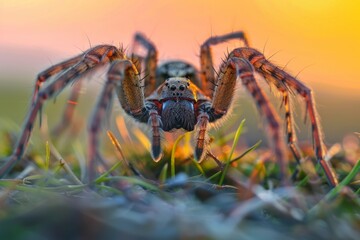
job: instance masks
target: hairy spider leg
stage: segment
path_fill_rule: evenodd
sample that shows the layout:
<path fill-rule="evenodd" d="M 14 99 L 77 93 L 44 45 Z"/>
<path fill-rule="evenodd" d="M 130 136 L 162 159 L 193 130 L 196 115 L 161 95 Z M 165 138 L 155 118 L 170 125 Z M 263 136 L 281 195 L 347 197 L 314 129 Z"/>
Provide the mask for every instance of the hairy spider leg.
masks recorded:
<path fill-rule="evenodd" d="M 161 84 L 156 81 L 156 73 L 158 58 L 158 52 L 154 44 L 145 36 L 141 33 L 136 33 L 134 37 L 134 47 L 133 51 L 137 50 L 136 49 L 135 47 L 139 44 L 145 48 L 147 52 L 146 51 L 146 55 L 143 60 L 144 64 L 144 80 L 145 84 L 144 88 L 144 93 L 145 97 L 150 96 L 153 91 Z"/>
<path fill-rule="evenodd" d="M 151 153 L 152 159 L 156 162 L 158 162 L 162 157 L 161 138 L 161 130 L 162 125 L 161 118 L 158 114 L 158 110 L 153 109 L 149 111 L 149 118 L 148 123 L 151 127 L 152 134 L 151 149 Z"/>
<path fill-rule="evenodd" d="M 69 125 L 70 122 L 73 117 L 76 106 L 79 96 L 82 84 L 82 79 L 78 79 L 77 81 L 73 83 L 74 86 L 72 87 L 71 92 L 64 109 L 61 119 L 57 125 L 51 130 L 51 134 L 54 136 L 61 134 Z M 82 60 L 84 57 L 91 49 L 75 57 L 54 65 L 38 74 L 33 97 L 33 101 L 34 101 L 42 84 L 47 80 L 53 76 L 71 67 Z"/>
<path fill-rule="evenodd" d="M 285 110 L 285 120 L 287 139 L 288 145 L 297 163 L 296 169 L 295 170 L 292 175 L 292 180 L 294 180 L 295 181 L 300 170 L 300 162 L 303 158 L 303 154 L 298 146 L 297 141 L 296 131 L 294 131 L 294 122 L 292 110 L 290 106 L 291 106 L 290 99 L 291 99 L 288 92 L 285 87 L 285 89 L 279 90 L 282 92 L 283 96 L 283 103 Z"/>
<path fill-rule="evenodd" d="M 34 103 L 38 95 L 38 93 L 43 83 L 53 76 L 63 71 L 64 71 L 73 66 L 82 60 L 82 59 L 86 54 L 86 52 L 77 56 L 59 63 L 54 65 L 43 71 L 38 74 L 35 85 L 32 98 L 32 103 Z"/>
<path fill-rule="evenodd" d="M 194 155 L 196 160 L 200 162 L 204 159 L 206 155 L 206 151 L 208 140 L 207 131 L 210 117 L 208 113 L 204 111 L 200 110 L 200 113 L 197 118 L 196 131 L 196 143 Z"/>
<path fill-rule="evenodd" d="M 35 85 L 32 98 L 32 105 L 38 96 L 40 90 L 43 83 L 50 79 L 52 77 L 70 68 L 76 64 L 81 61 L 86 54 L 86 52 L 54 65 L 43 71 L 38 74 Z M 75 104 L 67 104 L 62 117 L 62 121 L 60 121 L 56 127 L 51 131 L 53 135 L 59 135 L 62 131 L 66 129 L 68 124 L 72 118 L 75 107 Z M 80 86 L 76 86 L 71 91 L 70 98 L 69 96 L 68 102 L 76 102 L 79 94 Z M 40 124 L 41 122 L 41 109 L 40 111 Z M 77 83 L 80 85 L 80 81 Z"/>
<path fill-rule="evenodd" d="M 55 127 L 51 130 L 51 134 L 52 136 L 56 136 L 60 135 L 63 131 L 67 129 L 74 115 L 75 110 L 81 91 L 83 79 L 80 78 L 73 82 L 73 86 L 72 86 L 70 95 L 64 108 L 63 113 L 61 119 Z M 137 62 L 137 59 L 132 60 L 136 62 Z M 100 155 L 99 158 L 101 158 Z"/>
<path fill-rule="evenodd" d="M 155 77 L 155 72 L 157 64 L 157 52 L 155 47 L 153 43 L 149 41 L 146 37 L 139 33 L 134 36 L 134 45 L 139 44 L 143 45 L 147 49 L 147 53 L 145 58 L 137 55 L 132 55 L 131 60 L 135 66 L 139 73 L 141 70 L 141 63 L 144 62 L 145 68 L 145 85 L 145 92 L 149 92 L 148 94 L 154 90 L 155 80 L 153 80 Z M 63 114 L 62 120 L 59 123 L 52 131 L 52 135 L 57 135 L 61 133 L 68 125 L 73 116 L 80 89 L 81 89 L 81 80 L 78 80 L 72 90 Z M 74 62 L 73 59 L 70 59 L 68 65 Z M 97 158 L 102 160 L 102 157 L 98 154 Z M 53 66 L 56 66 L 59 68 L 59 64 Z M 84 54 L 80 55 L 81 58 Z M 39 78 L 43 80 L 43 77 Z"/>
<path fill-rule="evenodd" d="M 206 96 L 211 97 L 213 94 L 214 87 L 216 84 L 217 78 L 215 75 L 211 46 L 219 44 L 226 42 L 230 40 L 240 39 L 247 48 L 248 44 L 248 39 L 243 31 L 235 32 L 219 36 L 214 36 L 209 38 L 201 45 L 200 52 L 200 72 L 201 82 L 202 86 L 201 87 Z"/>
<path fill-rule="evenodd" d="M 100 155 L 99 150 L 99 137 L 103 119 L 104 119 L 108 108 L 110 106 L 114 90 L 118 88 L 122 90 L 116 90 L 120 99 L 126 99 L 126 109 L 130 111 L 137 111 L 138 108 L 142 109 L 144 106 L 142 94 L 140 88 L 135 88 L 135 93 L 140 100 L 138 102 L 136 98 L 132 100 L 134 91 L 123 86 L 129 86 L 128 81 L 131 85 L 135 85 L 139 86 L 140 78 L 139 80 L 139 75 L 134 64 L 129 60 L 115 60 L 111 65 L 107 74 L 107 80 L 95 106 L 89 125 L 89 140 L 88 153 L 89 165 L 88 163 L 89 183 L 94 179 L 96 175 L 97 159 Z"/>
<path fill-rule="evenodd" d="M 262 53 L 254 49 L 248 48 L 237 48 L 230 53 L 229 57 L 235 57 L 247 59 L 254 67 L 255 70 L 264 76 L 267 80 L 271 82 L 281 91 L 292 92 L 296 92 L 305 100 L 306 106 L 306 111 L 309 115 L 312 128 L 312 134 L 314 151 L 318 162 L 321 166 L 326 176 L 329 183 L 332 187 L 338 185 L 338 181 L 330 163 L 326 162 L 324 158 L 326 149 L 324 145 L 316 109 L 312 90 L 306 86 L 294 77 L 284 71 L 267 60 Z M 293 141 L 294 146 L 296 141 L 293 129 L 293 125 L 291 120 L 289 124 L 287 121 L 288 134 L 293 138 L 287 138 Z M 288 103 L 288 109 L 287 114 L 290 115 L 289 119 L 291 119 L 291 114 L 290 106 Z"/>
<path fill-rule="evenodd" d="M 254 99 L 262 116 L 266 118 L 267 131 L 272 149 L 280 168 L 280 178 L 285 184 L 287 180 L 287 170 L 286 149 L 284 140 L 282 130 L 279 124 L 280 120 L 278 115 L 273 106 L 263 91 L 259 86 L 254 76 L 254 70 L 250 63 L 245 59 L 235 57 L 231 57 L 220 66 L 219 77 L 215 88 L 212 105 L 212 111 L 215 116 L 223 116 L 229 111 L 235 92 L 237 79 L 241 80 L 242 83 L 250 93 Z"/>
<path fill-rule="evenodd" d="M 72 87 L 70 95 L 65 106 L 65 108 L 62 117 L 59 122 L 51 131 L 52 136 L 57 136 L 59 135 L 68 127 L 70 122 L 73 117 L 74 113 L 78 100 L 82 85 L 82 79 L 78 79 L 80 80 L 77 80 L 73 87 Z"/>
<path fill-rule="evenodd" d="M 248 40 L 246 36 L 243 32 L 236 32 L 232 33 L 218 37 L 212 37 L 205 41 L 202 46 L 200 55 L 202 74 L 202 78 L 203 82 L 210 84 L 212 82 L 203 80 L 216 78 L 214 76 L 214 70 L 212 66 L 212 59 L 210 46 L 225 42 L 226 41 L 232 39 L 241 39 L 244 43 L 245 47 L 248 47 Z M 286 87 L 277 84 L 277 88 L 282 92 L 283 96 L 283 102 L 285 109 L 285 115 L 287 136 L 288 144 L 299 166 L 300 161 L 302 158 L 302 153 L 297 145 L 296 136 L 294 129 L 293 121 L 293 117 L 290 106 L 290 99 Z M 296 178 L 298 171 L 298 167 L 293 174 L 293 178 Z M 205 90 L 211 89 L 211 87 L 206 87 Z M 212 77 L 206 77 L 210 75 Z"/>
<path fill-rule="evenodd" d="M 200 163 L 204 159 L 206 155 L 205 153 L 207 152 L 206 149 L 208 145 L 208 136 L 207 134 L 210 116 L 206 110 L 200 106 L 199 109 L 199 114 L 197 117 L 197 121 L 195 129 L 196 135 L 195 133 L 196 142 L 194 154 L 195 159 Z M 208 106 L 211 102 L 207 102 L 203 104 L 203 106 L 207 104 Z"/>
<path fill-rule="evenodd" d="M 44 88 L 40 89 L 40 90 L 28 113 L 23 125 L 22 131 L 13 151 L 12 155 L 8 157 L 8 161 L 0 168 L 0 177 L 2 177 L 9 172 L 22 157 L 26 150 L 33 127 L 36 117 L 44 102 L 51 97 L 55 96 L 78 77 L 97 66 L 113 61 L 115 59 L 123 58 L 124 57 L 123 53 L 113 46 L 106 45 L 102 45 L 93 48 L 86 52 L 81 61 L 62 73 L 50 84 Z"/>
<path fill-rule="evenodd" d="M 120 103 L 125 112 L 140 122 L 147 124 L 151 127 L 152 134 L 151 145 L 151 152 L 153 160 L 157 162 L 161 159 L 162 155 L 161 144 L 161 129 L 162 125 L 156 104 L 150 101 L 145 100 L 144 93 L 141 84 L 141 80 L 135 65 L 129 61 L 116 61 L 111 67 L 108 74 L 109 81 L 117 80 L 119 82 L 116 89 L 116 92 Z"/>

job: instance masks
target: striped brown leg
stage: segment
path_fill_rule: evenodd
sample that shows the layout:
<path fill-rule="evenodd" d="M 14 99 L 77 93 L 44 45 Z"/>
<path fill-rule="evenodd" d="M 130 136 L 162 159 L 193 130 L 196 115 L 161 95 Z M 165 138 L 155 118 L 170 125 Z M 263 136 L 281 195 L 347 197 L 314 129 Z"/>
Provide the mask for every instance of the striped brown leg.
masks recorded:
<path fill-rule="evenodd" d="M 287 171 L 288 173 L 286 154 L 286 146 L 283 137 L 282 129 L 280 126 L 280 119 L 278 116 L 271 103 L 263 91 L 259 86 L 254 76 L 254 70 L 250 63 L 245 59 L 234 57 L 230 57 L 227 61 L 222 64 L 217 85 L 215 89 L 212 108 L 214 113 L 222 115 L 228 111 L 230 107 L 235 90 L 236 82 L 237 78 L 239 77 L 256 102 L 260 111 L 261 115 L 265 117 L 266 121 L 267 131 L 272 149 L 278 162 L 280 169 L 280 178 L 285 185 L 287 181 Z"/>
<path fill-rule="evenodd" d="M 102 45 L 93 48 L 87 51 L 82 60 L 58 76 L 54 81 L 44 88 L 41 88 L 31 107 L 26 118 L 19 138 L 14 148 L 12 155 L 8 157 L 8 160 L 0 170 L 0 177 L 2 177 L 13 168 L 16 163 L 21 159 L 27 146 L 33 127 L 36 117 L 42 106 L 45 101 L 50 98 L 57 95 L 60 92 L 68 85 L 87 71 L 112 60 L 123 57 L 123 54 L 115 47 L 106 45 Z"/>
<path fill-rule="evenodd" d="M 151 154 L 152 158 L 155 162 L 158 162 L 162 157 L 161 138 L 161 120 L 157 110 L 153 109 L 149 111 L 149 116 L 148 125 L 150 125 L 152 132 L 151 150 Z"/>
<path fill-rule="evenodd" d="M 200 54 L 200 68 L 201 82 L 202 86 L 201 87 L 206 96 L 211 97 L 213 94 L 213 89 L 216 84 L 217 78 L 215 74 L 213 63 L 213 59 L 211 50 L 211 46 L 219 44 L 226 42 L 230 40 L 235 40 L 237 39 L 243 42 L 245 46 L 248 46 L 248 40 L 244 32 L 240 31 L 239 32 L 235 32 L 224 35 L 218 36 L 214 36 L 209 38 L 201 45 Z"/>
<path fill-rule="evenodd" d="M 267 60 L 265 58 L 262 53 L 254 49 L 248 48 L 237 48 L 230 55 L 230 57 L 236 56 L 235 57 L 247 59 L 254 67 L 255 70 L 264 76 L 267 80 L 273 84 L 279 89 L 284 88 L 296 93 L 303 97 L 306 103 L 306 110 L 311 122 L 314 147 L 315 154 L 318 161 L 324 171 L 330 185 L 333 187 L 337 185 L 338 181 L 334 172 L 330 164 L 324 158 L 326 149 L 323 140 L 320 127 L 321 127 L 318 118 L 312 91 L 306 86 L 294 77 L 284 71 Z M 294 137 L 293 140 L 295 142 Z"/>
<path fill-rule="evenodd" d="M 293 116 L 290 105 L 290 98 L 289 94 L 285 89 L 283 92 L 282 90 L 283 98 L 283 103 L 285 110 L 285 119 L 286 127 L 287 139 L 288 145 L 297 163 L 297 166 L 295 170 L 292 175 L 292 179 L 295 181 L 300 170 L 300 162 L 303 157 L 302 153 L 300 149 L 297 144 L 297 138 L 296 133 L 294 130 L 294 121 Z"/>
<path fill-rule="evenodd" d="M 99 149 L 99 137 L 101 128 L 106 114 L 112 99 L 113 92 L 117 83 L 109 77 L 99 97 L 91 118 L 89 123 L 88 154 L 88 179 L 90 184 L 95 178 L 96 174 L 97 162 L 103 162 Z"/>
<path fill-rule="evenodd" d="M 75 57 L 54 65 L 38 74 L 32 98 L 32 102 L 34 102 L 37 96 L 42 84 L 47 81 L 51 77 L 56 75 L 63 71 L 65 71 L 69 68 L 80 62 L 86 54 L 86 52 Z M 69 123 L 72 118 L 78 98 L 81 87 L 81 80 L 79 80 L 74 86 L 71 91 L 71 93 L 64 111 L 61 121 L 52 130 L 52 135 L 58 135 L 62 133 L 67 127 Z"/>
<path fill-rule="evenodd" d="M 198 115 L 196 128 L 197 134 L 196 138 L 195 155 L 195 159 L 200 162 L 203 160 L 206 155 L 206 148 L 208 139 L 207 138 L 207 132 L 209 120 L 209 116 L 206 112 L 202 112 Z"/>
<path fill-rule="evenodd" d="M 61 134 L 68 126 L 70 122 L 73 117 L 76 105 L 77 105 L 78 100 L 82 84 L 82 80 L 80 78 L 74 85 L 71 90 L 71 92 L 66 104 L 62 117 L 58 124 L 54 127 L 51 132 L 53 136 L 57 136 Z"/>
<path fill-rule="evenodd" d="M 137 44 L 139 44 L 145 48 L 147 52 L 146 55 L 143 60 L 144 62 L 144 73 L 145 85 L 144 94 L 146 97 L 150 95 L 161 83 L 156 82 L 156 75 L 157 63 L 158 53 L 156 48 L 154 44 L 147 38 L 142 34 L 140 33 L 136 33 L 134 37 L 134 46 L 135 48 Z"/>
<path fill-rule="evenodd" d="M 94 179 L 96 175 L 97 159 L 100 155 L 99 148 L 99 136 L 102 124 L 109 106 L 110 106 L 112 97 L 115 89 L 121 105 L 127 113 L 131 115 L 139 113 L 142 113 L 145 108 L 144 98 L 140 84 L 140 77 L 135 65 L 129 60 L 117 60 L 112 63 L 107 75 L 107 80 L 101 94 L 100 94 L 89 125 L 89 142 L 88 151 L 89 165 L 88 163 L 89 183 Z"/>
<path fill-rule="evenodd" d="M 54 65 L 38 74 L 33 93 L 32 99 L 32 103 L 34 103 L 42 84 L 46 81 L 53 76 L 54 76 L 63 71 L 64 71 L 73 66 L 81 61 L 86 53 L 86 52 L 70 59 L 64 61 Z"/>

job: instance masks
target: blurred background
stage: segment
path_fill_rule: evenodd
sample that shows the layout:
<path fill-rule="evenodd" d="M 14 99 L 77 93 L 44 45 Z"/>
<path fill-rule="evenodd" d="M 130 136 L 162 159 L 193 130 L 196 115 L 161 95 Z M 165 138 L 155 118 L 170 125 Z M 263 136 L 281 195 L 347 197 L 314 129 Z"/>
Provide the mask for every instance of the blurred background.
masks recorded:
<path fill-rule="evenodd" d="M 314 90 L 326 138 L 325 142 L 329 145 L 342 141 L 344 137 L 360 131 L 360 74 L 359 70 L 360 42 L 360 2 L 349 0 L 280 0 L 224 1 L 202 0 L 179 0 L 174 1 L 156 0 L 151 1 L 145 0 L 122 1 L 108 0 L 97 1 L 81 0 L 74 1 L 70 0 L 0 0 L 0 118 L 20 125 L 26 113 L 37 73 L 53 64 L 75 55 L 95 45 L 107 43 L 130 48 L 133 34 L 137 31 L 144 32 L 157 46 L 161 61 L 169 59 L 184 59 L 198 66 L 199 45 L 210 36 L 241 30 L 248 34 L 251 46 L 260 50 L 275 63 L 281 66 L 286 66 L 286 71 L 295 75 Z M 261 122 L 251 103 L 249 95 L 245 93 L 238 105 L 237 115 L 247 119 L 249 141 L 255 141 L 262 137 L 258 127 Z M 304 109 L 298 113 L 298 125 L 301 132 L 301 139 L 309 140 L 309 127 L 303 128 Z M 226 51 L 240 45 L 232 42 L 218 47 L 214 50 L 216 59 L 220 60 Z M 95 86 L 101 86 L 103 82 L 103 74 L 97 79 L 93 79 Z M 92 98 L 91 94 L 84 92 L 84 97 Z M 275 105 L 280 108 L 280 101 Z M 46 106 L 51 109 L 51 103 Z M 296 106 L 302 105 L 301 101 Z"/>

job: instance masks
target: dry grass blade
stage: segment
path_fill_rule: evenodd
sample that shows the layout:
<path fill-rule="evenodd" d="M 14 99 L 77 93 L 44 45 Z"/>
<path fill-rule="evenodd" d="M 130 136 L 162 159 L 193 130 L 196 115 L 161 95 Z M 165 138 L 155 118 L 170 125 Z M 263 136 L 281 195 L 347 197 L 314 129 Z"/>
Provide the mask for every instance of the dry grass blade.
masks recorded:
<path fill-rule="evenodd" d="M 125 158 L 124 154 L 119 142 L 112 132 L 108 130 L 107 133 L 107 134 L 110 139 L 112 143 L 120 154 L 122 162 L 136 175 L 142 177 L 143 177 L 139 171 Z M 102 176 L 106 176 L 115 170 L 120 166 L 120 163 L 117 163 L 112 167 L 105 173 L 101 176 L 100 175 L 100 179 Z"/>
<path fill-rule="evenodd" d="M 69 165 L 67 163 L 62 157 L 53 144 L 49 143 L 50 151 L 53 156 L 59 161 L 59 166 L 64 169 L 66 173 L 68 173 L 71 178 L 76 184 L 83 185 L 83 184 L 81 181 L 71 169 Z"/>
<path fill-rule="evenodd" d="M 124 161 L 128 166 L 128 163 L 124 156 L 124 155 L 119 142 L 114 135 L 110 130 L 107 130 L 107 134 L 110 139 L 112 143 L 120 154 L 122 159 L 122 161 Z"/>

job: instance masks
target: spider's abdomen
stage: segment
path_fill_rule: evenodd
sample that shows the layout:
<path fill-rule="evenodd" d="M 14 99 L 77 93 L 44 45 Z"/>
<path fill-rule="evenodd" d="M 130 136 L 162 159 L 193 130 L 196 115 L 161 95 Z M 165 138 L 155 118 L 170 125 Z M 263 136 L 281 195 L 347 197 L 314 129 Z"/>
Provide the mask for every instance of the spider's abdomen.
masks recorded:
<path fill-rule="evenodd" d="M 175 77 L 181 77 L 189 79 L 196 85 L 199 86 L 200 82 L 198 74 L 198 72 L 195 67 L 191 64 L 183 61 L 178 61 L 174 60 L 176 61 L 168 61 L 162 64 L 157 68 L 156 72 L 157 86 L 158 86 L 167 80 L 167 79 Z"/>
<path fill-rule="evenodd" d="M 194 110 L 194 106 L 192 102 L 187 100 L 183 100 L 179 99 L 180 100 L 166 100 L 162 105 L 161 117 L 164 131 L 169 131 L 173 129 L 183 129 L 187 131 L 193 131 L 196 124 L 196 120 Z"/>

